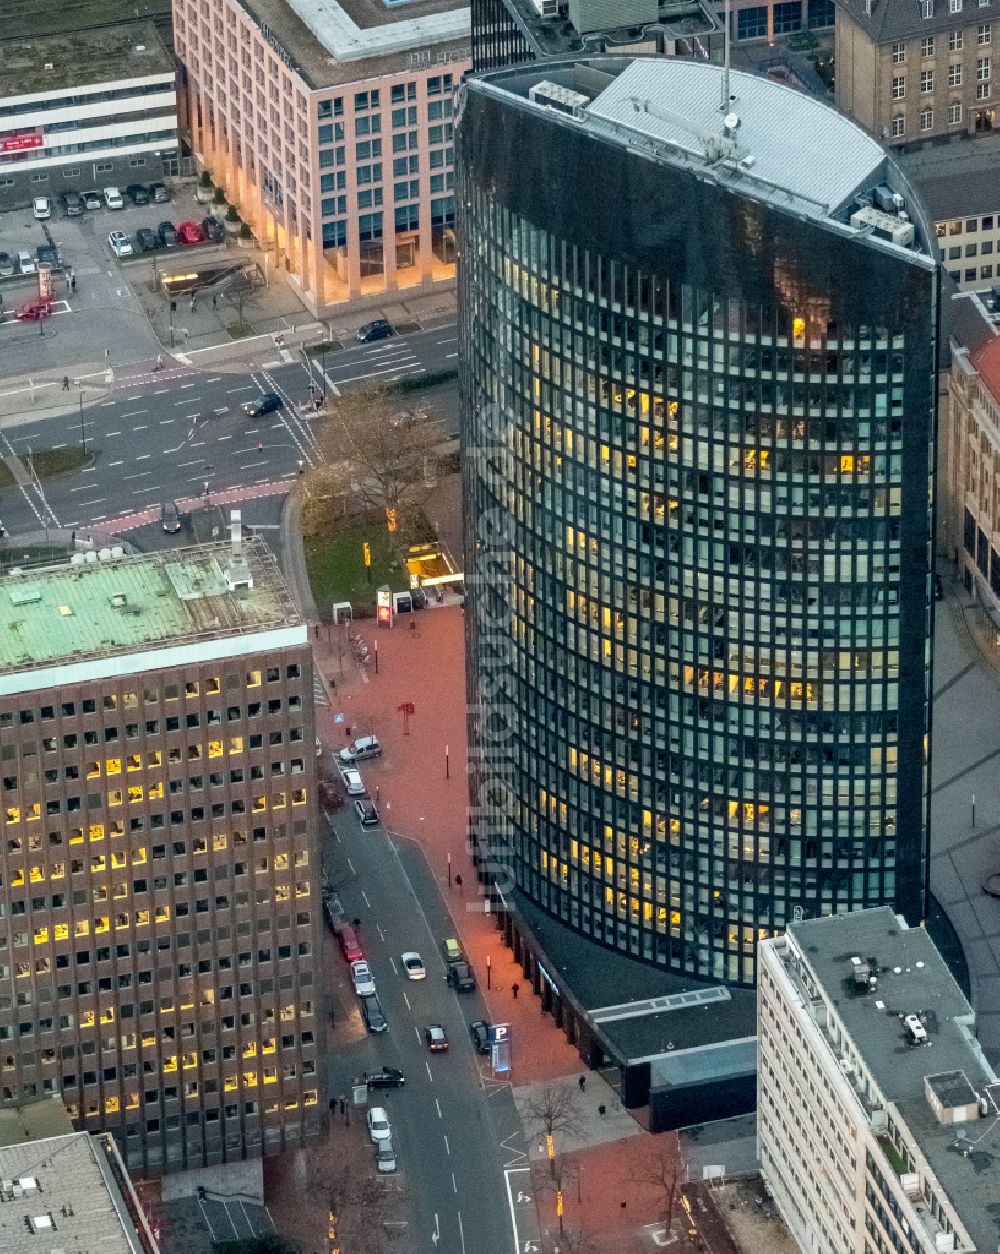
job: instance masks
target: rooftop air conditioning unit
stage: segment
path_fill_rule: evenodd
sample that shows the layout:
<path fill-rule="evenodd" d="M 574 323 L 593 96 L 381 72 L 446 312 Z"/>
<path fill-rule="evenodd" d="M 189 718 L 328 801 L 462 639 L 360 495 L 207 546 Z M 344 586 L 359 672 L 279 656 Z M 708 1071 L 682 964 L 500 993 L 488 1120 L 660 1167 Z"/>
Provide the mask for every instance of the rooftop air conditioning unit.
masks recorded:
<path fill-rule="evenodd" d="M 581 110 L 585 109 L 589 102 L 589 98 L 583 94 L 548 80 L 543 80 L 529 89 L 529 98 L 532 102 L 544 105 L 559 112 L 572 116 Z"/>
<path fill-rule="evenodd" d="M 927 1033 L 925 1028 L 916 1014 L 905 1015 L 904 1024 L 913 1044 L 923 1044 L 927 1042 Z"/>
<path fill-rule="evenodd" d="M 529 0 L 532 6 L 539 17 L 544 18 L 559 18 L 559 0 Z"/>

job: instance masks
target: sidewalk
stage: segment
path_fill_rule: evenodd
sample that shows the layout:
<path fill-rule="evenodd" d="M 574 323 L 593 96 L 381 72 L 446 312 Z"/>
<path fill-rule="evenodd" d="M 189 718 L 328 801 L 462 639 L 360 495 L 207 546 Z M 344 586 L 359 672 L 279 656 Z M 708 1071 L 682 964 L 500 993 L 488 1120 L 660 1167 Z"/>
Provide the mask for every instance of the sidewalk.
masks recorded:
<path fill-rule="evenodd" d="M 464 642 L 464 613 L 458 605 L 445 605 L 400 618 L 392 629 L 378 629 L 370 619 L 354 625 L 368 645 L 373 662 L 360 674 L 350 652 L 342 661 L 336 637 L 322 628 L 313 645 L 320 672 L 338 683 L 331 708 L 320 712 L 320 737 L 333 751 L 355 737 L 376 732 L 384 750 L 381 759 L 364 763 L 362 775 L 394 840 L 417 842 L 453 912 L 460 941 L 474 968 L 491 1020 L 511 1025 L 513 1095 L 527 1133 L 535 1203 L 544 1240 L 540 1254 L 549 1254 L 559 1245 L 559 1228 L 543 1130 L 529 1108 L 542 1102 L 547 1085 L 568 1089 L 573 1099 L 572 1129 L 555 1138 L 564 1176 L 564 1229 L 588 1233 L 604 1254 L 620 1254 L 657 1246 L 652 1233 L 662 1233 L 662 1190 L 641 1180 L 665 1151 L 669 1163 L 676 1154 L 676 1137 L 650 1136 L 600 1075 L 583 1069 L 579 1055 L 539 1002 L 484 906 L 466 844 L 467 804 Z M 680 1254 L 700 1248 L 678 1234 L 670 1244 Z M 406 733 L 400 705 L 413 704 Z M 675 1220 L 675 1235 L 689 1226 Z M 345 717 L 341 725 L 332 721 L 339 712 Z M 373 665 L 378 640 L 378 675 Z"/>

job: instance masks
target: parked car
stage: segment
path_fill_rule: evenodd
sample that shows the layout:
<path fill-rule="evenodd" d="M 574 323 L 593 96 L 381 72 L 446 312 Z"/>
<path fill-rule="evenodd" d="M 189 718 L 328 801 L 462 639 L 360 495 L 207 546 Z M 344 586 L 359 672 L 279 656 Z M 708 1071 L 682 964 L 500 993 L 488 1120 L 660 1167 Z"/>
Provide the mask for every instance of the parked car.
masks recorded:
<path fill-rule="evenodd" d="M 170 198 L 169 192 L 166 186 L 161 182 L 154 182 L 149 185 L 150 197 L 154 203 L 167 203 Z"/>
<path fill-rule="evenodd" d="M 160 245 L 160 241 L 155 232 L 148 228 L 143 227 L 137 230 L 135 236 L 135 243 L 139 251 L 144 252 L 155 251 Z"/>
<path fill-rule="evenodd" d="M 33 217 L 37 220 L 45 220 L 51 218 L 51 201 L 49 197 L 45 196 L 42 196 L 33 198 Z"/>
<path fill-rule="evenodd" d="M 363 953 L 353 928 L 348 923 L 338 923 L 334 929 L 344 958 L 350 962 L 363 958 Z"/>
<path fill-rule="evenodd" d="M 218 219 L 211 216 L 204 218 L 201 225 L 203 230 L 204 238 L 213 242 L 221 242 L 225 237 L 225 232 L 223 223 Z"/>
<path fill-rule="evenodd" d="M 449 1046 L 446 1033 L 444 1027 L 439 1024 L 432 1024 L 425 1027 L 425 1041 L 430 1052 L 443 1052 L 448 1050 Z"/>
<path fill-rule="evenodd" d="M 144 206 L 150 204 L 150 196 L 148 188 L 143 184 L 139 183 L 136 183 L 126 186 L 126 193 L 134 205 L 139 206 Z"/>
<path fill-rule="evenodd" d="M 166 501 L 161 506 L 161 525 L 164 532 L 170 534 L 175 534 L 181 530 L 180 511 L 175 501 Z"/>
<path fill-rule="evenodd" d="M 387 1031 L 388 1023 L 385 1014 L 377 996 L 371 996 L 362 1000 L 362 1014 L 369 1032 L 375 1034 Z"/>
<path fill-rule="evenodd" d="M 124 202 L 121 193 L 117 187 L 113 186 L 103 188 L 103 195 L 106 206 L 110 209 L 116 210 L 124 208 Z"/>
<path fill-rule="evenodd" d="M 61 255 L 57 246 L 50 244 L 46 244 L 37 246 L 35 254 L 37 268 L 44 266 L 55 269 L 60 267 L 61 263 Z"/>
<path fill-rule="evenodd" d="M 385 319 L 378 319 L 360 326 L 356 333 L 356 338 L 359 343 L 368 343 L 391 337 L 394 333 L 392 325 Z"/>
<path fill-rule="evenodd" d="M 14 261 L 7 252 L 0 252 L 0 277 L 10 277 L 14 275 L 16 271 Z"/>
<path fill-rule="evenodd" d="M 490 1024 L 484 1020 L 475 1020 L 470 1025 L 470 1036 L 475 1049 L 478 1054 L 485 1055 L 491 1053 L 491 1047 L 489 1039 Z"/>
<path fill-rule="evenodd" d="M 350 765 L 357 761 L 378 758 L 382 752 L 377 736 L 373 735 L 356 739 L 352 744 L 341 749 L 339 756 L 342 763 Z"/>
<path fill-rule="evenodd" d="M 405 1083 L 405 1077 L 402 1071 L 397 1068 L 389 1066 L 382 1066 L 379 1070 L 371 1073 L 365 1073 L 364 1080 L 368 1088 L 387 1088 L 402 1087 Z"/>
<path fill-rule="evenodd" d="M 426 978 L 426 970 L 419 952 L 413 951 L 406 951 L 401 956 L 401 961 L 406 978 L 413 980 L 420 980 Z"/>
<path fill-rule="evenodd" d="M 365 793 L 366 789 L 360 772 L 352 768 L 348 768 L 341 771 L 345 788 L 349 796 L 359 796 Z"/>
<path fill-rule="evenodd" d="M 68 216 L 78 216 L 83 214 L 85 206 L 80 195 L 75 192 L 69 191 L 64 193 L 61 198 L 65 214 Z"/>
<path fill-rule="evenodd" d="M 241 407 L 244 413 L 250 417 L 259 417 L 280 409 L 283 403 L 281 397 L 273 393 L 266 393 L 250 401 L 245 402 Z"/>
<path fill-rule="evenodd" d="M 89 211 L 98 210 L 102 207 L 102 199 L 100 193 L 95 189 L 81 193 L 81 197 L 85 210 Z"/>
<path fill-rule="evenodd" d="M 358 818 L 362 826 L 366 827 L 378 825 L 379 821 L 379 815 L 376 807 L 370 798 L 360 798 L 355 800 L 354 807 Z"/>
<path fill-rule="evenodd" d="M 133 255 L 133 247 L 126 234 L 120 230 L 115 230 L 109 233 L 108 240 L 110 246 L 115 255 L 119 259 Z"/>
<path fill-rule="evenodd" d="M 370 1137 L 373 1143 L 391 1138 L 391 1128 L 387 1112 L 383 1107 L 371 1107 L 367 1114 L 367 1124 Z"/>
<path fill-rule="evenodd" d="M 376 1146 L 376 1164 L 378 1173 L 389 1173 L 396 1171 L 397 1165 L 395 1152 L 391 1137 L 379 1141 Z"/>
<path fill-rule="evenodd" d="M 18 250 L 17 261 L 19 273 L 23 275 L 36 273 L 36 268 L 35 261 L 31 253 L 27 250 Z"/>
<path fill-rule="evenodd" d="M 159 224 L 158 231 L 161 246 L 167 248 L 177 246 L 177 232 L 172 222 L 164 221 Z"/>
<path fill-rule="evenodd" d="M 180 223 L 177 228 L 177 234 L 179 243 L 183 245 L 189 245 L 202 242 L 203 238 L 202 226 L 197 222 L 191 220 L 187 220 Z"/>
<path fill-rule="evenodd" d="M 371 970 L 367 961 L 362 958 L 351 962 L 350 966 L 352 982 L 356 995 L 363 997 L 375 996 L 376 986 Z"/>
<path fill-rule="evenodd" d="M 447 963 L 451 964 L 464 961 L 464 955 L 458 941 L 453 938 L 447 938 L 442 943 L 442 949 Z"/>
<path fill-rule="evenodd" d="M 475 991 L 476 983 L 471 966 L 464 960 L 450 965 L 447 974 L 447 983 L 459 993 L 471 993 Z"/>

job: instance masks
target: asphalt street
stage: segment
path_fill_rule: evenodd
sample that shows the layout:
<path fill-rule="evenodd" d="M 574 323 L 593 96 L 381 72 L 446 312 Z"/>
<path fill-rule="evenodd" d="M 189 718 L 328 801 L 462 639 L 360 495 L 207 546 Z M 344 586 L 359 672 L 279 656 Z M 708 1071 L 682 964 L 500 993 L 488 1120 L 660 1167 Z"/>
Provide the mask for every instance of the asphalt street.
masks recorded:
<path fill-rule="evenodd" d="M 524 1142 L 509 1083 L 493 1078 L 489 1060 L 474 1053 L 467 1024 L 487 1014 L 478 992 L 459 996 L 447 986 L 441 940 L 456 933 L 446 905 L 418 849 L 408 842 L 392 840 L 382 828 L 362 830 L 350 810 L 340 811 L 326 845 L 323 864 L 349 918 L 361 918 L 360 941 L 372 968 L 389 1027 L 385 1034 L 367 1034 L 350 981 L 348 965 L 337 952 L 327 976 L 338 1022 L 329 1062 L 331 1094 L 349 1093 L 351 1080 L 386 1064 L 400 1068 L 407 1079 L 404 1088 L 371 1091 L 370 1104 L 387 1108 L 410 1220 L 403 1246 L 417 1254 L 509 1254 L 515 1245 L 504 1171 L 523 1162 Z M 423 1041 L 424 1026 L 435 1022 L 444 1026 L 451 1046 L 446 1054 L 430 1055 Z M 417 949 L 428 971 L 425 981 L 409 981 L 402 975 L 400 954 Z"/>
<path fill-rule="evenodd" d="M 369 345 L 356 345 L 312 359 L 294 358 L 244 373 L 207 372 L 170 366 L 168 378 L 154 372 L 155 358 L 119 371 L 112 397 L 72 412 L 41 418 L 28 414 L 5 419 L 0 432 L 0 450 L 23 457 L 33 450 L 86 445 L 98 453 L 94 466 L 78 474 L 0 491 L 0 520 L 12 534 L 45 526 L 81 527 L 140 510 L 169 499 L 177 500 L 242 486 L 291 479 L 318 459 L 310 398 L 323 387 L 344 389 L 454 368 L 457 349 L 454 324 L 445 325 Z M 256 420 L 249 420 L 240 405 L 266 391 L 281 395 L 283 408 Z"/>

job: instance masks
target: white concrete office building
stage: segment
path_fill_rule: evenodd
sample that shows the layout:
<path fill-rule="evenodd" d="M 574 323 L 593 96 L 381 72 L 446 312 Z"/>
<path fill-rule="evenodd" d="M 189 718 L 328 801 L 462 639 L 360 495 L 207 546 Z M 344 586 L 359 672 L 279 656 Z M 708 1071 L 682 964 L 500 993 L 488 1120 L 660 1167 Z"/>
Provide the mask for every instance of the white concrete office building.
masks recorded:
<path fill-rule="evenodd" d="M 765 1181 L 801 1249 L 812 1254 L 994 1254 L 1000 1244 L 1000 1187 L 995 1164 L 1000 1160 L 1000 1084 L 975 1039 L 975 1015 L 925 930 L 907 927 L 888 907 L 792 923 L 784 936 L 762 941 L 759 948 L 758 1017 L 758 1152 Z"/>

